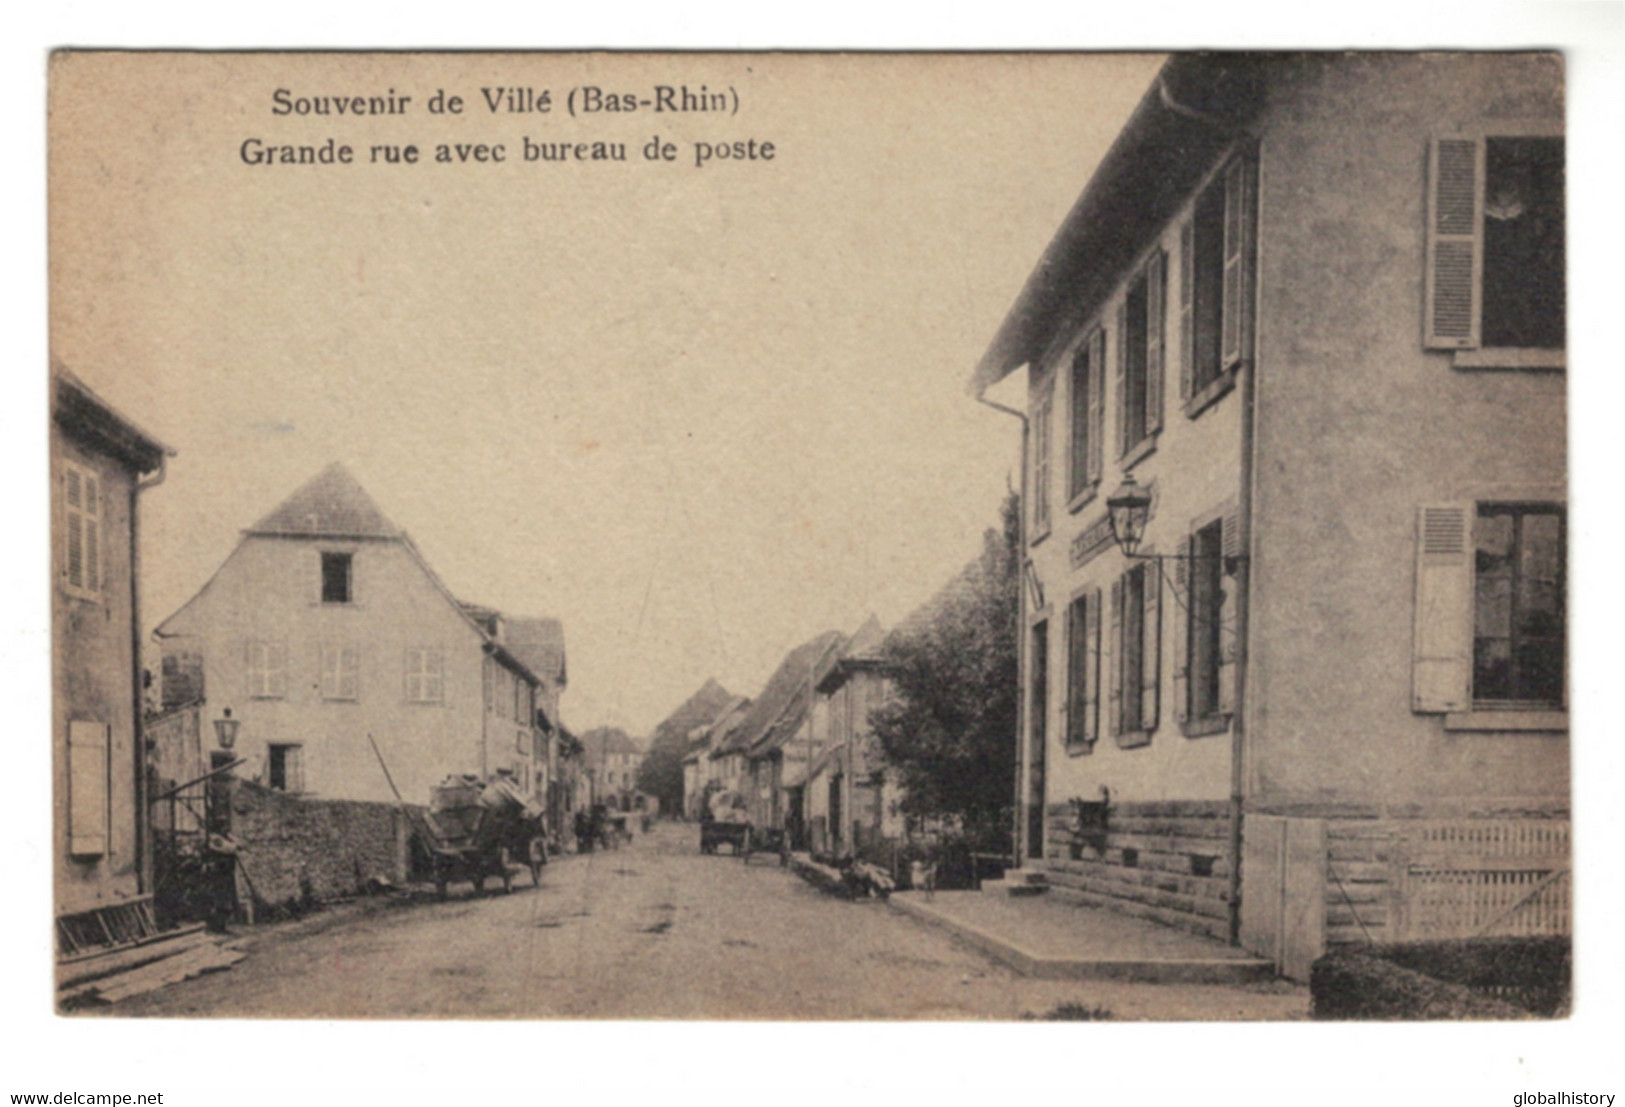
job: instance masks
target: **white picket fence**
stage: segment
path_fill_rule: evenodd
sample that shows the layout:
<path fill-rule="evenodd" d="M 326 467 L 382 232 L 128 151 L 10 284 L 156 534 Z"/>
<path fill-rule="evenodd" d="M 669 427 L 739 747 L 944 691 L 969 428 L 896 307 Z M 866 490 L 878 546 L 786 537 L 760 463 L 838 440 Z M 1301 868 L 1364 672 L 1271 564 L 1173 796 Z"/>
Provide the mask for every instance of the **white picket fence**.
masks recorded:
<path fill-rule="evenodd" d="M 1451 939 L 1484 936 L 1570 935 L 1572 878 L 1569 822 L 1551 819 L 1466 819 L 1458 820 L 1405 820 L 1398 823 L 1394 855 L 1395 940 Z"/>

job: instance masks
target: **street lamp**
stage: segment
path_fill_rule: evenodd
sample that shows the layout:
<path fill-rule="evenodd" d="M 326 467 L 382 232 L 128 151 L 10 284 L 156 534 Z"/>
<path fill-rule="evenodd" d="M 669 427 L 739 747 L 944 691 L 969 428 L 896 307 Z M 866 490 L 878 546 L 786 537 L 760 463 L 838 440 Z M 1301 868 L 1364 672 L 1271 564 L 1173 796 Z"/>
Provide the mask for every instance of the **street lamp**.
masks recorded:
<path fill-rule="evenodd" d="M 232 750 L 242 721 L 232 718 L 232 710 L 228 707 L 223 710 L 223 717 L 213 720 L 213 724 L 217 737 L 218 744 L 222 750 Z"/>
<path fill-rule="evenodd" d="M 1152 500 L 1151 494 L 1136 482 L 1131 473 L 1106 501 L 1113 538 L 1127 557 L 1138 557 L 1136 551 L 1144 536 L 1149 517 Z"/>

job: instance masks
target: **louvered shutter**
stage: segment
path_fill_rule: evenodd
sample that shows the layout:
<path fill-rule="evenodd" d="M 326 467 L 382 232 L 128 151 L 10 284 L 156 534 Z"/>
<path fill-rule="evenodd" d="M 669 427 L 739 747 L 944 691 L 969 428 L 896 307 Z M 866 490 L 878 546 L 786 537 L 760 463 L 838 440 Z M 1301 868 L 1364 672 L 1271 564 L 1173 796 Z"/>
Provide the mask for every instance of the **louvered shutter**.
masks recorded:
<path fill-rule="evenodd" d="M 69 721 L 68 758 L 69 853 L 75 856 L 98 856 L 107 853 L 109 834 L 109 813 L 108 790 L 110 728 L 104 723 L 84 721 Z"/>
<path fill-rule="evenodd" d="M 1251 164 L 1246 160 L 1238 158 L 1226 169 L 1224 207 L 1224 259 L 1221 328 L 1221 368 L 1228 371 L 1248 359 L 1252 346 L 1252 271 L 1253 207 Z"/>
<path fill-rule="evenodd" d="M 1105 331 L 1097 327 L 1089 340 L 1090 348 L 1090 403 L 1088 437 L 1088 479 L 1093 483 L 1097 483 L 1102 479 L 1104 450 L 1104 374 L 1106 350 Z"/>
<path fill-rule="evenodd" d="M 1090 428 L 1093 399 L 1089 392 L 1092 367 L 1089 363 L 1090 345 L 1086 342 L 1073 355 L 1069 376 L 1069 438 L 1068 499 L 1076 498 L 1088 485 L 1090 465 L 1089 456 L 1092 450 Z"/>
<path fill-rule="evenodd" d="M 1231 571 L 1242 551 L 1242 539 L 1238 512 L 1231 510 L 1224 515 L 1221 525 L 1221 551 L 1224 562 L 1219 576 L 1222 598 L 1220 605 L 1218 694 L 1218 714 L 1231 715 L 1235 710 L 1239 646 L 1237 610 L 1239 601 L 1237 576 Z"/>
<path fill-rule="evenodd" d="M 1436 139 L 1430 144 L 1425 307 L 1425 345 L 1429 348 L 1474 348 L 1480 345 L 1482 251 L 1483 143 L 1471 138 Z"/>
<path fill-rule="evenodd" d="M 1123 582 L 1120 577 L 1112 582 L 1111 597 L 1110 632 L 1108 640 L 1110 672 L 1108 694 L 1109 699 L 1110 729 L 1113 736 L 1121 734 L 1123 729 L 1122 670 Z"/>
<path fill-rule="evenodd" d="M 1472 619 L 1472 580 L 1470 534 L 1471 507 L 1462 503 L 1422 507 L 1418 510 L 1417 549 L 1413 650 L 1413 710 L 1422 714 L 1466 710 L 1470 705 L 1470 670 Z"/>
<path fill-rule="evenodd" d="M 1190 565 L 1188 558 L 1195 546 L 1188 537 L 1181 542 L 1180 557 L 1173 561 L 1174 585 L 1176 601 L 1172 610 L 1172 636 L 1175 650 L 1172 692 L 1176 723 L 1183 727 L 1189 720 L 1189 696 L 1188 687 L 1190 652 L 1190 624 L 1188 608 L 1190 603 Z"/>
<path fill-rule="evenodd" d="M 1193 393 L 1193 380 L 1196 352 L 1196 330 L 1194 310 L 1195 268 L 1195 227 L 1194 218 L 1182 225 L 1180 240 L 1180 283 L 1179 306 L 1180 330 L 1180 398 L 1182 403 L 1188 403 Z"/>
<path fill-rule="evenodd" d="M 83 483 L 79 470 L 67 467 L 63 472 L 65 508 L 64 517 L 66 532 L 66 561 L 64 572 L 67 584 L 80 589 L 84 584 L 84 540 Z"/>
<path fill-rule="evenodd" d="M 1129 425 L 1127 404 L 1126 369 L 1129 362 L 1127 305 L 1120 306 L 1116 316 L 1116 327 L 1117 333 L 1115 366 L 1113 375 L 1115 400 L 1117 456 L 1122 457 L 1134 443 L 1128 440 Z"/>
<path fill-rule="evenodd" d="M 1084 740 L 1091 747 L 1099 738 L 1099 691 L 1100 681 L 1101 591 L 1097 588 L 1089 593 L 1085 612 L 1084 635 L 1085 657 Z"/>
<path fill-rule="evenodd" d="M 1145 398 L 1145 431 L 1147 438 L 1156 434 L 1162 429 L 1165 350 L 1164 335 L 1165 327 L 1166 255 L 1160 250 L 1156 250 L 1147 269 L 1147 332 Z"/>
<path fill-rule="evenodd" d="M 1143 623 L 1142 677 L 1140 719 L 1142 729 L 1148 733 L 1156 730 L 1159 722 L 1161 659 L 1161 580 L 1156 563 L 1148 563 L 1143 569 Z"/>
<path fill-rule="evenodd" d="M 1074 602 L 1068 606 L 1063 628 L 1065 688 L 1061 700 L 1061 732 L 1064 745 L 1071 746 L 1080 739 L 1074 731 L 1076 716 L 1074 701 L 1078 694 L 1077 684 L 1078 670 L 1076 651 L 1079 647 L 1081 634 L 1078 628 L 1078 605 Z"/>

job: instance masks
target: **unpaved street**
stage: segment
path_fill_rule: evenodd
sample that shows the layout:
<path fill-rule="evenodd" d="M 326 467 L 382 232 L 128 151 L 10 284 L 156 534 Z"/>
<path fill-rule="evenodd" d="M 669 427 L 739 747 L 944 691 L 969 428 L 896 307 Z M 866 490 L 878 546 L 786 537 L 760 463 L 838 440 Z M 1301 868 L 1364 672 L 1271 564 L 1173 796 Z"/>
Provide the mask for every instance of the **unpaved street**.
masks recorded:
<path fill-rule="evenodd" d="M 514 893 L 473 898 L 467 886 L 454 886 L 451 901 L 378 899 L 252 933 L 244 946 L 251 954 L 232 970 L 188 981 L 105 1009 L 112 1014 L 301 1017 L 421 1017 L 843 1019 L 1012 1019 L 1049 1012 L 1065 1002 L 1103 1010 L 1118 1018 L 1299 1018 L 1307 1013 L 1306 993 L 1290 985 L 1186 986 L 1050 982 L 1024 979 L 938 931 L 895 913 L 878 901 L 852 903 L 826 896 L 762 856 L 750 862 L 698 854 L 696 827 L 670 824 L 618 851 L 555 859 L 536 890 L 523 875 Z"/>

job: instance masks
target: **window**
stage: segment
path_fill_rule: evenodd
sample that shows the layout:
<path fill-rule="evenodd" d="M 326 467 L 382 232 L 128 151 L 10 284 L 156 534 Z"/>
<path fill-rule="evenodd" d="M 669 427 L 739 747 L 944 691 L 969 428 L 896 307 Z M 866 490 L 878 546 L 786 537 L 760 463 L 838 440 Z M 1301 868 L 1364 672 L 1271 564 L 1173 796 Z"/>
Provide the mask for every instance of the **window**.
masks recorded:
<path fill-rule="evenodd" d="M 405 692 L 407 701 L 415 703 L 441 703 L 444 699 L 444 653 L 436 647 L 411 648 L 406 651 L 405 672 Z"/>
<path fill-rule="evenodd" d="M 280 699 L 286 696 L 286 646 L 281 642 L 254 640 L 246 644 L 247 693 L 252 699 Z"/>
<path fill-rule="evenodd" d="M 1446 723 L 1453 729 L 1551 729 L 1552 712 L 1563 712 L 1566 698 L 1566 514 L 1561 503 L 1489 502 L 1425 506 L 1418 510 L 1415 630 L 1413 653 L 1413 710 L 1420 713 L 1477 713 Z"/>
<path fill-rule="evenodd" d="M 1089 752 L 1098 737 L 1100 614 L 1101 594 L 1098 588 L 1074 598 L 1068 609 L 1067 626 L 1067 701 L 1066 744 L 1074 752 Z"/>
<path fill-rule="evenodd" d="M 1148 743 L 1159 722 L 1160 675 L 1160 579 L 1153 565 L 1142 563 L 1129 568 L 1112 586 L 1111 680 L 1112 728 L 1119 745 L 1126 748 Z"/>
<path fill-rule="evenodd" d="M 1178 652 L 1174 686 L 1176 712 L 1185 735 L 1193 737 L 1223 732 L 1228 728 L 1235 695 L 1236 614 L 1233 566 L 1240 551 L 1239 519 L 1229 511 L 1198 526 L 1188 541 L 1187 556 L 1175 562 L 1174 592 L 1185 599 L 1176 606 Z"/>
<path fill-rule="evenodd" d="M 353 555 L 348 553 L 321 552 L 322 604 L 349 604 L 353 602 Z"/>
<path fill-rule="evenodd" d="M 1102 466 L 1102 425 L 1105 348 L 1104 332 L 1097 327 L 1074 353 L 1070 375 L 1071 421 L 1071 440 L 1068 499 L 1074 502 L 1099 485 Z"/>
<path fill-rule="evenodd" d="M 1119 315 L 1119 353 L 1116 377 L 1118 401 L 1118 454 L 1126 456 L 1161 430 L 1165 282 L 1165 262 L 1163 252 L 1158 249 L 1145 269 L 1131 285 Z"/>
<path fill-rule="evenodd" d="M 82 466 L 63 460 L 62 465 L 62 497 L 64 508 L 64 563 L 62 567 L 62 579 L 67 592 L 86 598 L 99 598 L 102 585 L 102 523 L 100 482 L 97 474 Z"/>
<path fill-rule="evenodd" d="M 1034 541 L 1046 535 L 1050 530 L 1051 436 L 1052 427 L 1053 387 L 1046 387 L 1035 402 L 1033 410 L 1031 438 L 1032 460 L 1032 506 L 1031 521 Z"/>
<path fill-rule="evenodd" d="M 353 701 L 359 699 L 359 647 L 352 644 L 323 643 L 320 648 L 322 699 L 332 701 Z"/>
<path fill-rule="evenodd" d="M 1475 530 L 1476 557 L 1474 602 L 1473 699 L 1475 706 L 1560 707 L 1564 698 L 1565 646 L 1565 520 L 1562 512 L 1549 505 L 1479 504 Z"/>
<path fill-rule="evenodd" d="M 1181 399 L 1191 417 L 1228 389 L 1235 370 L 1251 357 L 1253 324 L 1254 178 L 1252 162 L 1239 157 L 1198 197 L 1191 220 L 1182 227 L 1180 301 L 1181 333 Z"/>
<path fill-rule="evenodd" d="M 1428 266 L 1425 343 L 1428 347 L 1463 351 L 1456 363 L 1469 366 L 1561 367 L 1566 334 L 1564 139 L 1550 136 L 1494 136 L 1437 139 L 1430 151 Z"/>
<path fill-rule="evenodd" d="M 301 792 L 305 790 L 302 748 L 299 744 L 272 744 L 268 746 L 267 767 L 267 786 L 273 790 L 288 792 Z"/>
<path fill-rule="evenodd" d="M 108 850 L 109 826 L 109 757 L 110 727 L 105 723 L 76 720 L 68 722 L 68 851 L 72 856 L 87 857 L 105 855 Z"/>

